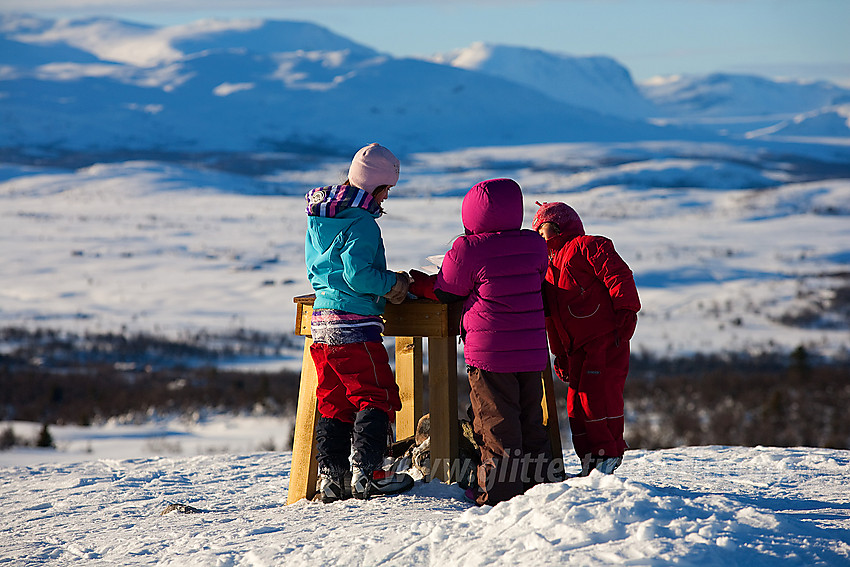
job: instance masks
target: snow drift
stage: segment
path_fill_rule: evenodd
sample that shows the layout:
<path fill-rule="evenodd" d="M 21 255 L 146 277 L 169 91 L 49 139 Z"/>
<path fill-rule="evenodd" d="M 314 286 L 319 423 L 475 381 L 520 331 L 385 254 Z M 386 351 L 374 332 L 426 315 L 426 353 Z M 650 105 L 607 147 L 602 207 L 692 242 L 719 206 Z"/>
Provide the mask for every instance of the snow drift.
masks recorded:
<path fill-rule="evenodd" d="M 275 565 L 565 565 L 682 564 L 712 566 L 745 565 L 841 565 L 850 560 L 844 483 L 850 468 L 850 452 L 824 449 L 697 447 L 648 452 L 631 450 L 614 477 L 593 473 L 591 477 L 535 487 L 525 494 L 491 508 L 472 508 L 455 485 L 419 482 L 409 494 L 366 501 L 348 500 L 326 505 L 305 502 L 285 506 L 290 459 L 289 453 L 263 453 L 186 457 L 142 457 L 126 460 L 106 458 L 87 462 L 0 467 L 0 506 L 7 535 L 0 544 L 0 558 L 34 566 L 97 562 L 131 565 Z M 173 503 L 186 506 L 198 513 L 163 512 Z"/>

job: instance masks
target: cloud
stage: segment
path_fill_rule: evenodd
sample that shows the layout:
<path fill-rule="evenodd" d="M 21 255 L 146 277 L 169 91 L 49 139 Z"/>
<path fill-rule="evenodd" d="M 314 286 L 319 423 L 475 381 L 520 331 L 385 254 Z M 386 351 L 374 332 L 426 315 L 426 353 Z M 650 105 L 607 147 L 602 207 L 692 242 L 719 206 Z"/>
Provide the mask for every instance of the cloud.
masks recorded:
<path fill-rule="evenodd" d="M 267 8 L 280 7 L 283 3 L 266 0 L 249 0 L 244 2 L 211 0 L 206 2 L 199 0 L 181 0 L 177 1 L 157 0 L 147 0 L 141 7 L 139 2 L 135 0 L 5 0 L 3 10 L 10 11 L 39 12 L 81 12 L 102 11 L 106 12 L 117 11 L 156 11 L 185 10 L 192 11 L 200 9 L 230 8 L 234 9 L 245 8 L 256 8 L 263 9 Z M 301 5 L 307 2 L 287 2 L 285 4 Z"/>
<path fill-rule="evenodd" d="M 339 7 L 351 7 L 351 0 L 171 0 L 146 0 L 143 4 L 136 0 L 4 0 L 3 11 L 12 11 L 36 13 L 45 12 L 113 12 L 117 11 L 140 12 L 171 12 L 175 11 L 196 12 L 222 10 L 243 11 L 266 10 L 280 10 L 300 8 Z M 358 5 L 399 5 L 403 4 L 418 5 L 433 3 L 516 4 L 508 0 L 432 0 L 428 3 L 421 0 L 361 0 Z"/>

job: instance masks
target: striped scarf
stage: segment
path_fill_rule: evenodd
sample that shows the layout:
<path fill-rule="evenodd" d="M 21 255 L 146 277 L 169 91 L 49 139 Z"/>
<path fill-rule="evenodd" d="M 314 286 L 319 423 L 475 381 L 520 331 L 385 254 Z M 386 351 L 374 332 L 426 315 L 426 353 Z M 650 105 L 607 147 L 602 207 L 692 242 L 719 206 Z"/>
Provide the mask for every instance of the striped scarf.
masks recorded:
<path fill-rule="evenodd" d="M 335 185 L 312 189 L 306 196 L 307 203 L 306 212 L 308 216 L 315 216 L 332 218 L 342 211 L 349 208 L 362 208 L 373 214 L 380 215 L 381 209 L 370 193 L 350 185 Z"/>

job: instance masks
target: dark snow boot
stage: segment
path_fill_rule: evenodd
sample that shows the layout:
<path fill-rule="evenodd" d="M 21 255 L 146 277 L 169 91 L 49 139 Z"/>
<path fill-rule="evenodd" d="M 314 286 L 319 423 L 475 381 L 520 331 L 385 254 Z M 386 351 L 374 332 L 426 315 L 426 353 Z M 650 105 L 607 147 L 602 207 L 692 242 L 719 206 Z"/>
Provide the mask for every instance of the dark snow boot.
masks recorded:
<path fill-rule="evenodd" d="M 320 417 L 316 429 L 317 458 L 319 473 L 316 489 L 318 499 L 325 503 L 331 502 L 342 499 L 346 496 L 346 477 L 350 472 L 349 457 L 351 450 L 351 440 L 353 425 L 333 418 Z"/>
<path fill-rule="evenodd" d="M 362 471 L 370 472 L 381 468 L 388 449 L 389 431 L 390 431 L 389 416 L 383 410 L 375 408 L 368 408 L 356 413 L 353 431 L 353 463 Z"/>
<path fill-rule="evenodd" d="M 339 476 L 330 471 L 324 470 L 320 470 L 316 487 L 316 498 L 323 503 L 329 503 L 344 499 L 345 495 L 344 481 L 344 477 Z"/>
<path fill-rule="evenodd" d="M 592 470 L 596 470 L 604 474 L 612 474 L 617 467 L 622 463 L 623 457 L 611 457 L 595 456 L 589 453 L 582 458 L 582 469 L 578 476 L 583 477 L 589 476 Z"/>
<path fill-rule="evenodd" d="M 414 480 L 409 474 L 396 472 L 379 468 L 371 472 L 364 471 L 355 465 L 352 470 L 351 485 L 351 494 L 356 498 L 365 500 L 375 496 L 389 495 L 401 493 L 411 489 L 414 485 Z"/>
<path fill-rule="evenodd" d="M 353 446 L 354 450 L 351 489 L 352 495 L 359 499 L 368 499 L 373 496 L 394 494 L 408 490 L 413 486 L 413 479 L 408 474 L 382 470 L 382 464 L 389 448 L 390 430 L 389 416 L 382 410 L 375 408 L 368 408 L 356 413 L 353 434 Z"/>

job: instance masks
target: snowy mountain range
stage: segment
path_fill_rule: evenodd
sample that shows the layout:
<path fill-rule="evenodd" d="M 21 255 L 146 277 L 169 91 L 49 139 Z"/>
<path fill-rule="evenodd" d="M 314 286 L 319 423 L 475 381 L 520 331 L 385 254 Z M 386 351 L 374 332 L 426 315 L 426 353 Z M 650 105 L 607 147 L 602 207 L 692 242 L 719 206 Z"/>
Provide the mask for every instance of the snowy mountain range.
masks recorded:
<path fill-rule="evenodd" d="M 756 77 L 721 76 L 665 79 L 642 87 L 635 84 L 626 68 L 607 57 L 576 57 L 523 48 L 479 44 L 428 60 L 390 57 L 310 23 L 260 20 L 203 20 L 180 26 L 156 27 L 103 18 L 55 20 L 6 13 L 0 19 L 0 137 L 5 154 L 50 155 L 85 152 L 96 153 L 312 152 L 330 154 L 344 152 L 365 140 L 380 139 L 399 151 L 438 151 L 466 147 L 561 142 L 599 142 L 672 139 L 715 140 L 724 117 L 758 116 L 743 130 L 766 134 L 850 136 L 842 105 L 850 99 L 850 91 L 827 83 L 780 83 Z"/>

